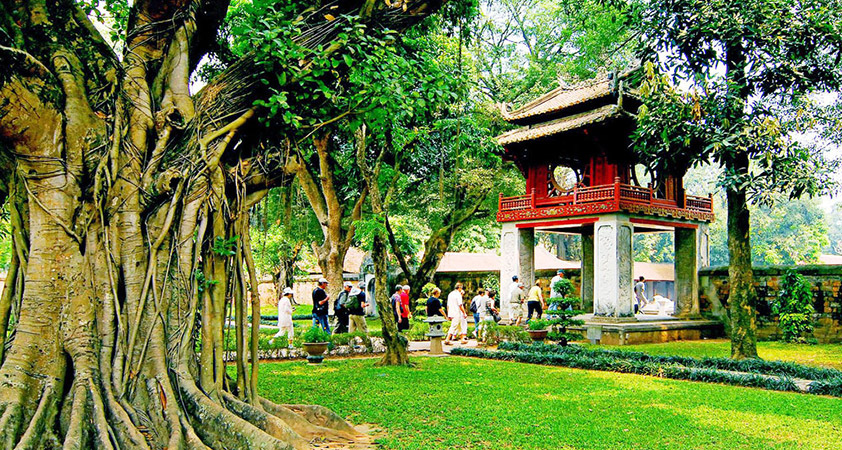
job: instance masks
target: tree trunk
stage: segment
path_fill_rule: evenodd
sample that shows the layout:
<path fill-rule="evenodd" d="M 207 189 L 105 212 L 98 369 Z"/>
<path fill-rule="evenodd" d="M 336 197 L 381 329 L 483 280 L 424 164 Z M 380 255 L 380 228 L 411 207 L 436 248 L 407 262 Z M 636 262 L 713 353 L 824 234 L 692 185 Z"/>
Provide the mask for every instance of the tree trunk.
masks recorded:
<path fill-rule="evenodd" d="M 727 188 L 728 217 L 727 222 L 729 257 L 729 283 L 730 291 L 729 296 L 731 355 L 733 359 L 757 358 L 756 339 L 756 313 L 750 242 L 750 219 L 745 190 L 733 188 Z M 725 168 L 733 173 L 744 174 L 748 172 L 748 157 L 743 155 Z"/>
<path fill-rule="evenodd" d="M 250 166 L 249 134 L 261 110 L 253 105 L 267 93 L 261 79 L 275 79 L 249 58 L 234 64 L 194 97 L 189 94 L 189 75 L 205 54 L 228 7 L 226 0 L 135 1 L 131 6 L 124 58 L 118 59 L 76 2 L 68 0 L 0 2 L 0 162 L 0 185 L 8 188 L 16 266 L 14 278 L 0 297 L 0 325 L 13 324 L 9 351 L 0 358 L 0 445 L 4 448 L 136 448 L 205 449 L 209 448 L 307 449 L 315 439 L 344 442 L 364 441 L 349 424 L 325 408 L 275 405 L 258 396 L 256 359 L 249 374 L 240 366 L 236 385 L 229 379 L 223 353 L 228 298 L 241 302 L 235 313 L 240 340 L 236 358 L 256 357 L 257 321 L 253 322 L 250 353 L 245 348 L 245 289 L 251 287 L 254 310 L 259 308 L 247 227 L 250 204 L 272 186 L 285 164 Z M 326 3 L 337 19 L 329 22 L 321 10 L 306 12 L 297 41 L 314 49 L 327 48 L 337 34 L 336 25 L 364 10 L 363 21 L 400 31 L 434 11 L 441 2 L 348 2 Z M 260 155 L 278 161 L 281 154 Z M 240 250 L 230 249 L 234 235 Z"/>
<path fill-rule="evenodd" d="M 382 150 L 373 168 L 367 163 L 366 140 L 366 126 L 362 125 L 355 133 L 356 159 L 368 191 L 374 220 L 383 220 L 382 225 L 374 234 L 372 245 L 372 256 L 375 272 L 375 296 L 382 325 L 382 332 L 386 351 L 381 361 L 381 365 L 409 365 L 408 349 L 408 340 L 398 333 L 397 326 L 395 322 L 390 301 L 387 277 L 386 225 L 383 203 L 378 182 L 380 171 L 385 150 Z"/>
<path fill-rule="evenodd" d="M 745 150 L 731 149 L 731 153 L 725 161 L 725 168 L 730 178 L 726 191 L 728 207 L 728 221 L 729 275 L 730 289 L 729 298 L 731 349 L 731 354 L 733 359 L 757 358 L 756 343 L 756 313 L 750 243 L 750 219 L 744 182 L 749 176 L 749 157 Z M 727 114 L 732 124 L 736 124 L 743 119 L 749 93 L 745 77 L 746 61 L 742 42 L 726 42 L 726 77 L 729 83 Z"/>
<path fill-rule="evenodd" d="M 434 230 L 425 242 L 423 257 L 415 270 L 409 267 L 406 257 L 401 252 L 390 225 L 386 217 L 386 229 L 388 238 L 393 251 L 408 282 L 412 295 L 421 295 L 422 288 L 428 283 L 433 282 L 436 271 L 456 234 L 470 219 L 480 217 L 479 209 L 490 192 L 490 188 L 465 197 L 461 202 L 462 206 L 453 209 L 440 227 Z"/>
<path fill-rule="evenodd" d="M 301 156 L 296 154 L 296 162 L 291 166 L 295 172 L 298 180 L 321 226 L 323 237 L 322 244 L 312 243 L 312 247 L 323 275 L 328 281 L 328 293 L 331 299 L 335 299 L 342 290 L 344 260 L 353 238 L 355 223 L 361 216 L 361 210 L 366 194 L 365 189 L 358 198 L 350 214 L 346 214 L 346 210 L 339 198 L 336 186 L 329 148 L 331 136 L 331 132 L 326 132 L 312 139 L 319 162 L 318 173 L 314 173 Z"/>

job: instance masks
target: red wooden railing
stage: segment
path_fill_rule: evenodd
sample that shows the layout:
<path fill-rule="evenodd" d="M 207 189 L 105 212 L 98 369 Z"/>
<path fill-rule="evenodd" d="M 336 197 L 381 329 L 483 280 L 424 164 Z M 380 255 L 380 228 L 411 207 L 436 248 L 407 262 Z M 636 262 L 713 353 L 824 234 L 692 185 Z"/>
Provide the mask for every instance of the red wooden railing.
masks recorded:
<path fill-rule="evenodd" d="M 643 187 L 620 183 L 618 177 L 613 184 L 588 187 L 576 187 L 565 194 L 549 198 L 536 199 L 534 188 L 530 194 L 512 197 L 504 197 L 500 194 L 498 205 L 500 212 L 522 210 L 553 206 L 580 205 L 609 202 L 613 202 L 619 206 L 620 202 L 672 208 L 678 208 L 676 200 L 656 198 L 651 186 Z M 685 195 L 684 209 L 700 212 L 712 213 L 712 196 L 707 197 L 700 197 Z"/>
<path fill-rule="evenodd" d="M 501 192 L 498 203 L 499 211 L 513 211 L 533 208 L 535 204 L 535 193 L 533 188 L 531 194 L 523 195 L 524 196 L 504 197 Z"/>
<path fill-rule="evenodd" d="M 712 206 L 713 202 L 711 193 L 708 198 L 686 195 L 685 208 L 689 210 L 705 212 L 712 212 Z"/>

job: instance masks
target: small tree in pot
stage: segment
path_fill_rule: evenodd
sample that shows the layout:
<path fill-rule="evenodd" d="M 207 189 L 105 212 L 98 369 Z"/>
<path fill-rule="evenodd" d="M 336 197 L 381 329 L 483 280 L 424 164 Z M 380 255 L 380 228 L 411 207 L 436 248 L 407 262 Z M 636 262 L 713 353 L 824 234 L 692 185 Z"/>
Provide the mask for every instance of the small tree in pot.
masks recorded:
<path fill-rule="evenodd" d="M 529 321 L 527 331 L 534 342 L 541 342 L 546 338 L 549 331 L 548 328 L 550 324 L 549 320 L 541 319 L 537 319 Z"/>
<path fill-rule="evenodd" d="M 580 305 L 580 298 L 567 296 L 574 291 L 574 286 L 570 280 L 563 278 L 554 283 L 552 287 L 552 292 L 561 294 L 559 296 L 550 298 L 547 302 L 551 305 L 548 310 L 548 316 L 550 320 L 551 331 L 548 336 L 552 340 L 558 341 L 559 345 L 566 346 L 568 341 L 577 339 L 581 336 L 567 331 L 570 326 L 580 325 L 585 324 L 583 320 L 572 319 L 576 316 L 583 313 L 582 311 L 573 309 L 573 305 Z"/>
<path fill-rule="evenodd" d="M 316 326 L 312 326 L 303 336 L 303 345 L 304 349 L 309 355 L 307 358 L 308 362 L 315 364 L 321 363 L 324 357 L 322 356 L 328 347 L 330 339 L 330 335 L 320 327 Z"/>

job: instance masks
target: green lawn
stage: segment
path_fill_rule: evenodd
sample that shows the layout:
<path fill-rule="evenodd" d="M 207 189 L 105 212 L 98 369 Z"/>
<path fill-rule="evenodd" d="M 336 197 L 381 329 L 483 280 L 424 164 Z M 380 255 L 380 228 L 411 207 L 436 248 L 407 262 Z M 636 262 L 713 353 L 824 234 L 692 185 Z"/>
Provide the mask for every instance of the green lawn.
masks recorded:
<path fill-rule="evenodd" d="M 791 361 L 809 365 L 842 369 L 842 344 L 827 344 L 815 345 L 789 344 L 781 342 L 765 342 L 758 342 L 758 352 L 760 357 L 767 360 L 774 360 Z M 650 344 L 619 346 L 603 346 L 607 348 L 615 348 L 629 350 L 640 351 L 655 355 L 674 355 L 694 357 L 730 357 L 730 341 L 723 339 L 687 341 L 678 341 L 661 344 Z"/>
<path fill-rule="evenodd" d="M 382 321 L 378 318 L 366 317 L 366 324 L 369 331 L 380 331 L 382 328 Z M 296 327 L 302 326 L 303 327 L 308 327 L 312 326 L 312 319 L 308 320 L 299 320 L 293 321 Z M 334 325 L 333 317 L 331 318 L 330 324 L 332 329 Z"/>
<path fill-rule="evenodd" d="M 267 305 L 261 305 L 261 315 L 277 316 L 278 312 L 277 306 Z M 294 308 L 293 315 L 303 315 L 312 313 L 312 305 L 299 305 Z M 247 307 L 247 314 L 251 314 L 251 308 L 249 304 Z"/>
<path fill-rule="evenodd" d="M 376 359 L 328 360 L 321 366 L 309 366 L 302 361 L 260 364 L 261 394 L 283 403 L 317 403 L 331 408 L 355 423 L 372 423 L 387 431 L 381 440 L 385 449 L 637 449 L 782 449 L 795 448 L 826 449 L 842 447 L 842 399 L 653 378 L 640 376 L 455 357 L 439 358 L 414 357 L 417 368 L 375 368 Z"/>

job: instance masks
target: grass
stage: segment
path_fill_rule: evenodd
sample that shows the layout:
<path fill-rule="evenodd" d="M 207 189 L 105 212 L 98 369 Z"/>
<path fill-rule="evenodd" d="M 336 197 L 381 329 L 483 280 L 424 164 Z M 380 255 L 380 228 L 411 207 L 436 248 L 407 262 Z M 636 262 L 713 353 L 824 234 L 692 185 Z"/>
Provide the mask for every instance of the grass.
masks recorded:
<path fill-rule="evenodd" d="M 373 423 L 387 431 L 382 439 L 384 449 L 549 449 L 721 449 L 839 448 L 842 444 L 842 399 L 602 372 L 453 357 L 439 359 L 416 357 L 417 368 L 375 366 L 376 359 L 328 360 L 321 366 L 308 366 L 303 361 L 261 364 L 261 393 L 270 399 L 286 403 L 317 403 L 331 408 L 355 423 Z"/>
<path fill-rule="evenodd" d="M 822 344 L 816 345 L 794 344 L 772 341 L 763 341 L 757 343 L 758 353 L 762 359 L 788 361 L 809 365 L 839 369 L 842 370 L 842 344 Z M 687 341 L 678 341 L 660 344 L 649 344 L 618 346 L 600 346 L 604 348 L 614 348 L 626 350 L 640 351 L 654 355 L 674 355 L 694 357 L 730 357 L 730 341 L 723 339 Z"/>
<path fill-rule="evenodd" d="M 267 305 L 262 305 L 260 311 L 262 315 L 277 316 L 278 312 L 277 306 Z M 300 315 L 311 314 L 312 312 L 312 305 L 297 305 L 292 313 L 296 315 L 302 314 Z M 251 309 L 250 305 L 247 305 L 247 314 L 251 315 Z"/>
<path fill-rule="evenodd" d="M 382 323 L 379 317 L 375 318 L 370 317 L 366 317 L 366 323 L 368 330 L 373 331 L 380 331 L 382 328 Z M 294 321 L 295 327 L 308 327 L 312 326 L 312 319 L 308 320 L 298 320 Z M 330 323 L 332 330 L 334 326 L 333 320 L 331 317 Z"/>

